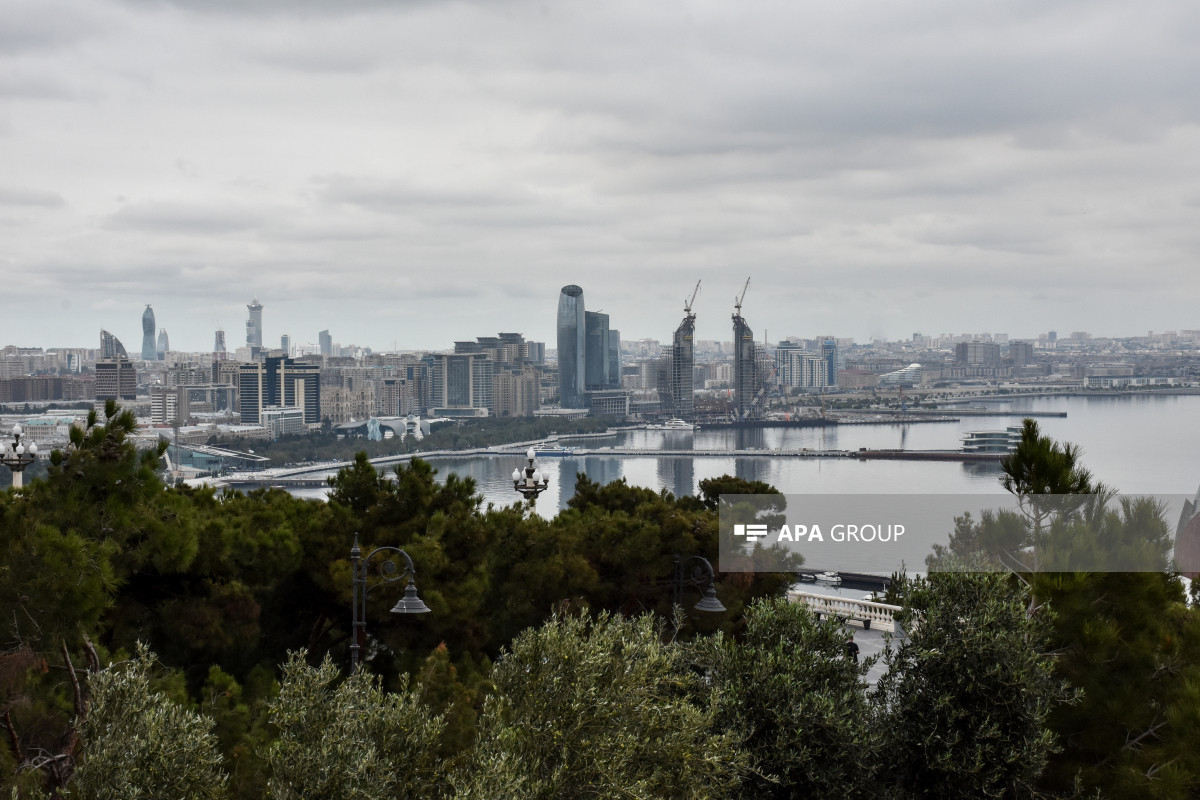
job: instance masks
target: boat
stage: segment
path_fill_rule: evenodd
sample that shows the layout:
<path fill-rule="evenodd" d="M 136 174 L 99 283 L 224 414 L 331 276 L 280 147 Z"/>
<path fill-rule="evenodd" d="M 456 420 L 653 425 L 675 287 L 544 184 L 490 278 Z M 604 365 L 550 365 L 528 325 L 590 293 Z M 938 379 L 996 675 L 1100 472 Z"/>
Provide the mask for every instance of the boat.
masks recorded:
<path fill-rule="evenodd" d="M 572 455 L 574 451 L 573 448 L 560 445 L 539 445 L 534 447 L 535 456 L 556 457 L 564 457 Z"/>
<path fill-rule="evenodd" d="M 798 573 L 798 581 L 810 583 L 817 581 L 816 575 L 809 573 Z"/>
<path fill-rule="evenodd" d="M 839 573 L 827 571 L 817 574 L 815 578 L 817 582 L 835 584 L 840 584 L 842 580 Z"/>
<path fill-rule="evenodd" d="M 690 431 L 695 430 L 696 426 L 682 419 L 677 418 L 673 418 L 661 423 L 657 423 L 646 426 L 650 430 L 675 430 Z"/>

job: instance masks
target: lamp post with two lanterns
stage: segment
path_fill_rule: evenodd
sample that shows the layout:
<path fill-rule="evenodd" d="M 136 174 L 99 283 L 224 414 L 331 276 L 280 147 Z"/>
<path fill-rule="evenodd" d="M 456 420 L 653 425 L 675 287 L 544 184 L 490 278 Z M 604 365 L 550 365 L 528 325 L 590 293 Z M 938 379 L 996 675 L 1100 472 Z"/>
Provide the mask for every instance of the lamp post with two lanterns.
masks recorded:
<path fill-rule="evenodd" d="M 0 462 L 12 471 L 12 488 L 23 488 L 23 470 L 35 461 L 37 450 L 37 444 L 32 442 L 26 447 L 21 441 L 23 433 L 21 425 L 17 424 L 12 427 L 13 441 L 0 440 Z"/>

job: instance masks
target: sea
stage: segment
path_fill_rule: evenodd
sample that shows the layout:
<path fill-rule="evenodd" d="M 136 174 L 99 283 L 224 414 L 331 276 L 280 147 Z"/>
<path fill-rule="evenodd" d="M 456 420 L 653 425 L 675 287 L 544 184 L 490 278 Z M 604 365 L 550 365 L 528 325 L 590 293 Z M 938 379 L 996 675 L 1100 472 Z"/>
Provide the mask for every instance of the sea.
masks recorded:
<path fill-rule="evenodd" d="M 899 461 L 771 456 L 769 451 L 886 449 L 957 450 L 965 433 L 1021 425 L 1021 412 L 1066 412 L 1066 417 L 1038 417 L 1038 424 L 1049 437 L 1081 446 L 1084 465 L 1104 484 L 1124 494 L 1195 495 L 1200 484 L 1200 395 L 1127 395 L 975 399 L 970 405 L 996 411 L 998 415 L 961 417 L 957 422 L 892 422 L 822 427 L 729 428 L 692 431 L 635 429 L 617 431 L 607 437 L 573 440 L 564 436 L 558 444 L 590 450 L 637 448 L 654 451 L 695 451 L 695 455 L 594 455 L 539 458 L 538 465 L 551 484 L 536 503 L 536 513 L 552 518 L 573 496 L 577 473 L 603 484 L 621 479 L 633 485 L 680 495 L 697 494 L 700 480 L 726 474 L 770 484 L 787 494 L 1001 494 L 999 464 L 943 461 Z M 512 469 L 525 466 L 524 458 L 513 455 L 488 454 L 438 459 L 432 464 L 441 476 L 451 473 L 472 478 L 485 503 L 506 506 L 520 500 L 511 483 Z M 749 458 L 724 455 L 733 450 L 756 450 L 764 453 Z M 298 496 L 324 497 L 325 489 L 296 489 Z"/>

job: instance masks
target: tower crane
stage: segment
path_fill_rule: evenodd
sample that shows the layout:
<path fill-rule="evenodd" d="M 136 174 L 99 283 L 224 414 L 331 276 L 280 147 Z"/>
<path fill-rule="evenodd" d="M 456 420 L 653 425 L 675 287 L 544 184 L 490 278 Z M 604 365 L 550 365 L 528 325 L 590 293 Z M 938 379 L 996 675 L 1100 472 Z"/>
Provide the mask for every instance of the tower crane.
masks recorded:
<path fill-rule="evenodd" d="M 685 314 L 691 315 L 692 311 L 692 306 L 700 290 L 701 281 L 699 279 L 690 298 L 685 301 L 684 308 Z"/>
<path fill-rule="evenodd" d="M 750 282 L 750 277 L 748 277 L 741 293 L 735 300 L 735 308 L 736 314 L 740 316 L 742 306 L 742 302 Z"/>

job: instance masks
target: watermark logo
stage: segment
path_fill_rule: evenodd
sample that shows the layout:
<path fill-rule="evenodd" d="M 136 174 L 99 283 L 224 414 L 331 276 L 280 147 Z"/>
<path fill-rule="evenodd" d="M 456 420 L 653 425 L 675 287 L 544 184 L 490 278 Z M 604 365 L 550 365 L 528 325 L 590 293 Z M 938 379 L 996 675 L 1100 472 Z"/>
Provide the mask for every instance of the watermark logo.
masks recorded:
<path fill-rule="evenodd" d="M 734 536 L 744 538 L 748 541 L 753 542 L 764 539 L 768 536 L 768 528 L 766 524 L 734 524 Z"/>

